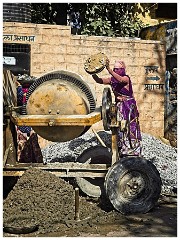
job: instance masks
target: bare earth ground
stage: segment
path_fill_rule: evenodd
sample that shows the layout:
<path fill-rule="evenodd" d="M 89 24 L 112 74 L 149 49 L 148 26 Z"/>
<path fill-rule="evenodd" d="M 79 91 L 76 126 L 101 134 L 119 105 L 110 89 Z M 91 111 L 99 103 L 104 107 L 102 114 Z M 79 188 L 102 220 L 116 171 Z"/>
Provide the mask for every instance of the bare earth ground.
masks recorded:
<path fill-rule="evenodd" d="M 129 216 L 124 216 L 119 214 L 118 219 L 108 219 L 108 222 L 103 223 L 103 222 L 96 224 L 90 228 L 85 226 L 86 227 L 71 228 L 65 229 L 60 232 L 56 232 L 45 234 L 40 234 L 39 237 L 56 237 L 60 236 L 75 237 L 77 236 L 82 237 L 177 237 L 177 206 L 174 204 L 161 204 L 148 213 Z"/>
<path fill-rule="evenodd" d="M 15 234 L 4 232 L 3 236 L 6 237 L 86 237 L 177 237 L 177 207 L 176 203 L 167 203 L 162 198 L 151 211 L 145 214 L 138 214 L 125 216 L 115 210 L 106 198 L 97 199 L 93 199 L 80 194 L 80 221 L 74 221 L 74 187 L 66 181 L 57 177 L 51 173 L 41 170 L 32 168 L 27 170 L 14 186 L 8 195 L 4 197 L 4 201 L 3 206 L 4 210 L 3 221 L 4 226 L 9 226 L 13 227 L 22 226 L 28 226 L 28 224 L 37 224 L 38 228 L 34 232 L 26 234 Z"/>

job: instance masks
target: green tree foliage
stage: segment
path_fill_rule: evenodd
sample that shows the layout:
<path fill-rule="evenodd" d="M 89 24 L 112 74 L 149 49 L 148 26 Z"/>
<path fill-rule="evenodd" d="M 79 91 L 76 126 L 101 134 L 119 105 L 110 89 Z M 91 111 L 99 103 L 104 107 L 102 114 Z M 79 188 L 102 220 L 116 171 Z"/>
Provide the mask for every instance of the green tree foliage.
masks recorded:
<path fill-rule="evenodd" d="M 138 13 L 135 12 L 135 4 L 125 3 L 103 3 L 99 4 L 87 4 L 87 9 L 84 16 L 84 22 L 82 32 L 82 34 L 93 35 L 109 36 L 128 37 L 134 37 L 138 36 L 138 34 L 141 28 L 145 27 L 145 26 L 141 20 L 137 17 Z"/>
<path fill-rule="evenodd" d="M 130 37 L 137 37 L 140 30 L 145 26 L 142 21 L 138 18 L 138 14 L 135 10 L 135 3 L 73 3 L 68 4 L 64 3 L 55 4 L 51 3 L 32 3 L 32 20 L 34 23 L 61 24 L 59 19 L 62 14 L 60 14 L 61 9 L 67 9 L 67 13 L 71 13 L 73 11 L 79 11 L 81 19 L 81 34 L 89 35 L 104 36 Z"/>
<path fill-rule="evenodd" d="M 44 24 L 56 24 L 54 18 L 56 13 L 57 12 L 53 9 L 52 4 L 46 3 L 33 3 L 31 4 L 32 8 L 31 15 L 31 19 L 33 23 Z"/>

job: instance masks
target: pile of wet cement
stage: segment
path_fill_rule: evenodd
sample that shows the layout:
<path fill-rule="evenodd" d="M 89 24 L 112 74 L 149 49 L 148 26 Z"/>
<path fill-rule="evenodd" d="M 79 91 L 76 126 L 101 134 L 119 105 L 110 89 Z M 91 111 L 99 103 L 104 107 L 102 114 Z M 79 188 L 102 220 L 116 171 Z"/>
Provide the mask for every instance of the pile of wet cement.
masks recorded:
<path fill-rule="evenodd" d="M 38 226 L 38 230 L 37 234 L 59 231 L 66 228 L 73 227 L 81 227 L 85 226 L 92 227 L 93 223 L 96 223 L 100 221 L 106 222 L 109 214 L 113 214 L 114 210 L 110 212 L 102 210 L 103 206 L 104 205 L 98 206 L 98 201 L 94 202 L 90 202 L 85 198 L 81 196 L 80 199 L 80 220 L 84 220 L 79 222 L 74 220 L 75 212 L 75 200 L 73 187 L 69 183 L 62 179 L 57 177 L 53 174 L 40 169 L 29 168 L 22 176 L 4 201 L 4 207 L 3 222 L 4 226 L 13 226 L 11 227 L 28 226 L 34 224 Z M 112 210 L 111 205 L 109 210 Z"/>

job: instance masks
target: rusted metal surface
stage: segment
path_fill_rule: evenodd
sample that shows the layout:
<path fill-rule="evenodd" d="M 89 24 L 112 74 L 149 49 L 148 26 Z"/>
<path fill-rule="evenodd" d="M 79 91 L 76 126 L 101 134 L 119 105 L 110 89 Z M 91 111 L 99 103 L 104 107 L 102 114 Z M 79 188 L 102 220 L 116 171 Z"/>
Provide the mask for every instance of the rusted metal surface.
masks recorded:
<path fill-rule="evenodd" d="M 47 127 L 51 125 L 52 126 L 90 126 L 97 122 L 101 120 L 101 112 L 100 108 L 97 108 L 95 111 L 89 114 L 85 115 L 21 115 L 14 111 L 12 112 L 11 119 L 15 125 L 24 126 L 24 125 L 37 126 L 45 126 Z"/>
<path fill-rule="evenodd" d="M 27 114 L 32 115 L 49 115 L 58 114 L 67 115 L 65 114 L 72 115 L 77 115 L 81 114 L 81 115 L 89 113 L 89 106 L 87 99 L 84 98 L 83 93 L 81 96 L 78 88 L 71 84 L 58 80 L 52 80 L 43 83 L 33 92 L 28 100 L 26 108 L 27 110 Z"/>
<path fill-rule="evenodd" d="M 68 71 L 56 71 L 47 74 L 41 77 L 34 82 L 29 89 L 27 96 L 27 102 L 26 106 L 23 106 L 23 115 L 25 114 L 35 116 L 51 116 L 45 124 L 46 128 L 43 127 L 44 125 L 31 124 L 31 121 L 28 125 L 32 126 L 35 132 L 42 137 L 50 141 L 59 142 L 63 142 L 68 141 L 80 136 L 89 129 L 88 121 L 80 124 L 77 124 L 75 119 L 75 125 L 73 125 L 74 120 L 69 123 L 65 118 L 61 121 L 61 125 L 57 124 L 57 119 L 55 115 L 60 116 L 69 115 L 67 116 L 73 115 L 77 116 L 82 115 L 86 115 L 93 112 L 95 109 L 95 99 L 89 87 L 82 78 L 78 75 Z M 63 125 L 63 121 L 65 122 Z"/>
<path fill-rule="evenodd" d="M 15 125 L 22 126 L 26 125 L 27 126 L 32 126 L 33 128 L 39 135 L 48 140 L 58 142 L 63 142 L 74 139 L 75 138 L 79 136 L 84 131 L 87 126 L 91 126 L 101 120 L 101 113 L 100 109 L 96 109 L 96 111 L 86 115 L 19 115 L 18 113 L 14 112 L 12 114 L 11 119 L 14 123 Z"/>
<path fill-rule="evenodd" d="M 48 121 L 48 127 L 46 128 L 38 126 L 33 128 L 40 136 L 50 141 L 60 141 L 58 142 L 67 141 L 73 139 L 77 137 L 84 131 L 85 127 L 84 125 L 79 126 L 74 128 L 72 124 L 67 124 L 72 127 L 64 127 L 65 125 L 59 128 L 56 128 L 56 122 L 53 115 L 87 115 L 90 111 L 89 105 L 87 99 L 84 94 L 80 94 L 79 89 L 75 86 L 66 82 L 60 81 L 56 79 L 49 81 L 43 83 L 33 92 L 28 100 L 26 109 L 28 115 L 39 115 L 50 116 L 50 119 Z M 68 122 L 64 117 L 64 122 Z"/>
<path fill-rule="evenodd" d="M 110 165 L 106 164 L 92 164 L 72 163 L 55 163 L 46 165 L 34 163 L 29 164 L 23 163 L 18 163 L 15 165 L 6 165 L 3 170 L 3 176 L 22 176 L 22 175 L 25 171 L 31 167 L 38 168 L 48 171 L 52 173 L 59 177 L 105 177 L 106 174 Z"/>

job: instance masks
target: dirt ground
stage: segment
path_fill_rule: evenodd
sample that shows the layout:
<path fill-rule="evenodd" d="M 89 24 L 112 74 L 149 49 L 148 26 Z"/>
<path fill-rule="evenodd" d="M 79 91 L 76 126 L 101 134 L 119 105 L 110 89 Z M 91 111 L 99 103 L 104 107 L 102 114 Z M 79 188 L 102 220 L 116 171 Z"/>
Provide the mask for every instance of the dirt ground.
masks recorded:
<path fill-rule="evenodd" d="M 177 208 L 175 204 L 161 204 L 154 209 L 150 212 L 145 214 L 141 214 L 129 216 L 125 216 L 118 214 L 116 219 L 109 218 L 107 222 L 98 223 L 91 227 L 85 227 L 71 228 L 64 230 L 60 232 L 56 232 L 45 234 L 40 234 L 39 237 L 56 237 L 60 236 L 69 237 L 124 237 L 177 237 Z"/>
<path fill-rule="evenodd" d="M 48 172 L 33 168 L 26 171 L 21 178 L 19 178 L 13 188 L 9 193 L 4 195 L 4 199 L 3 208 L 4 208 L 3 223 L 4 227 L 8 226 L 15 228 L 20 226 L 25 227 L 34 225 L 38 227 L 33 232 L 26 234 L 12 234 L 4 230 L 3 236 L 6 237 L 177 237 L 177 204 L 169 200 L 169 198 L 160 198 L 157 204 L 152 210 L 145 214 L 123 215 L 115 210 L 108 200 L 104 198 L 96 199 L 88 197 L 80 193 L 80 221 L 74 221 L 74 189 L 73 185 L 63 179 L 61 179 Z M 7 186 L 7 179 L 5 179 L 3 184 Z"/>

